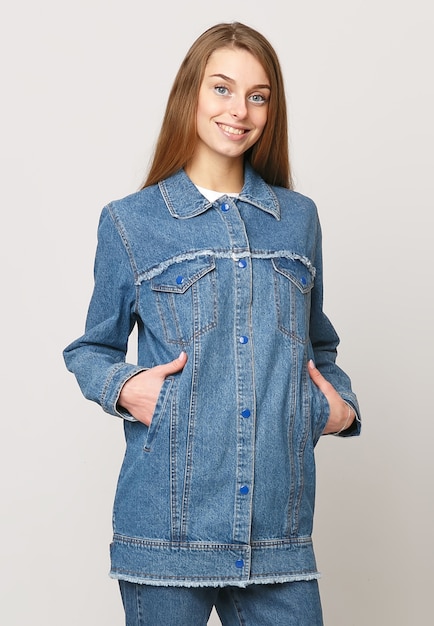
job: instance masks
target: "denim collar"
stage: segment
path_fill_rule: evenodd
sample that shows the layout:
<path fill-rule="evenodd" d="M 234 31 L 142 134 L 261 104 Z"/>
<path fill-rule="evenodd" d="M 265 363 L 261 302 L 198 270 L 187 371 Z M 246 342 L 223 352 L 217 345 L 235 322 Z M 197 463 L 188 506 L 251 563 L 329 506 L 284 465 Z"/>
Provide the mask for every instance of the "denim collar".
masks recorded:
<path fill-rule="evenodd" d="M 175 174 L 159 183 L 159 187 L 168 208 L 173 217 L 183 219 L 194 217 L 206 211 L 213 206 L 198 190 L 182 168 Z M 273 190 L 253 169 L 250 164 L 246 161 L 245 168 L 244 186 L 239 195 L 238 200 L 256 207 L 272 215 L 280 221 L 280 206 L 277 198 Z"/>

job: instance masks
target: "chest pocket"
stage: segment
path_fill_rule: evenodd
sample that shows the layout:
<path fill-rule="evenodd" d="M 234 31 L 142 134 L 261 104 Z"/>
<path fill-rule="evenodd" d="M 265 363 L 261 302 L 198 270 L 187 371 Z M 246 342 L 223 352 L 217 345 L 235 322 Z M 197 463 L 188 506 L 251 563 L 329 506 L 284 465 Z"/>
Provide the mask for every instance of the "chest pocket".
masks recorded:
<path fill-rule="evenodd" d="M 278 329 L 284 334 L 301 343 L 307 342 L 309 337 L 309 325 L 311 292 L 314 282 L 313 275 L 301 260 L 287 258 L 272 259 L 274 271 L 274 279 L 275 299 Z"/>
<path fill-rule="evenodd" d="M 162 273 L 151 280 L 151 289 L 155 293 L 158 311 L 165 338 L 170 343 L 174 343 L 183 346 L 187 345 L 196 337 L 207 332 L 217 325 L 217 297 L 215 263 L 214 258 L 207 256 L 174 263 Z"/>

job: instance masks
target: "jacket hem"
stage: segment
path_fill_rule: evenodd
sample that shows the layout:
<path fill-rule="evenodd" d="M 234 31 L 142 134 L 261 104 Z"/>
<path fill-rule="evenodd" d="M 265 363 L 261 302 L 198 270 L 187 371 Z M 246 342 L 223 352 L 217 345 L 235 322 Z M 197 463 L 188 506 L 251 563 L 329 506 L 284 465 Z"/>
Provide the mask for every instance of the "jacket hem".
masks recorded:
<path fill-rule="evenodd" d="M 251 545 L 235 544 L 217 544 L 205 542 L 193 543 L 177 543 L 143 540 L 116 535 L 111 546 L 111 564 L 110 577 L 116 579 L 130 582 L 155 586 L 199 587 L 216 587 L 231 586 L 244 587 L 254 584 L 269 584 L 319 579 L 320 575 L 317 570 L 311 537 L 255 542 Z"/>
<path fill-rule="evenodd" d="M 320 572 L 313 573 L 282 576 L 272 576 L 261 578 L 251 578 L 245 581 L 235 581 L 195 580 L 186 579 L 184 580 L 158 579 L 143 578 L 136 576 L 127 575 L 116 572 L 110 571 L 109 576 L 115 580 L 122 580 L 128 582 L 153 586 L 170 587 L 183 587 L 190 588 L 211 587 L 216 588 L 230 586 L 234 587 L 245 588 L 251 585 L 266 584 L 281 584 L 290 582 L 307 581 L 317 580 L 321 578 Z"/>

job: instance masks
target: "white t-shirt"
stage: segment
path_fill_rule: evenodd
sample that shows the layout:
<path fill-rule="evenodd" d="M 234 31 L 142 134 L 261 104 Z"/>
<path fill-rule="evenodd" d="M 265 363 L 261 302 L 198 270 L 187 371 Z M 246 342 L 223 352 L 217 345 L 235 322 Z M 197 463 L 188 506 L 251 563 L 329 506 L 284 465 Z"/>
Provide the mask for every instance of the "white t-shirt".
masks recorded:
<path fill-rule="evenodd" d="M 239 195 L 238 193 L 230 193 L 220 192 L 212 190 L 207 189 L 196 185 L 197 188 L 201 194 L 205 197 L 211 202 L 213 202 L 219 198 L 224 195 L 231 197 L 237 198 Z"/>

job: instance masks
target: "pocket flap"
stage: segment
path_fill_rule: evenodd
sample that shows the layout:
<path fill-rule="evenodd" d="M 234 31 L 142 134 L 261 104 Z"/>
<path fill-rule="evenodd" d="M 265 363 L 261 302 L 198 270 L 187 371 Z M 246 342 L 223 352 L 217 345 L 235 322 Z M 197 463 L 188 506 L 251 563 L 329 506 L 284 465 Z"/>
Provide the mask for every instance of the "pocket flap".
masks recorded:
<path fill-rule="evenodd" d="M 177 293 L 181 294 L 185 292 L 197 281 L 210 271 L 215 268 L 215 262 L 214 257 L 201 257 L 174 263 L 163 272 L 151 280 L 151 286 L 154 291 L 159 291 Z"/>
<path fill-rule="evenodd" d="M 275 270 L 287 278 L 296 285 L 299 290 L 303 293 L 307 293 L 312 289 L 314 282 L 314 277 L 311 271 L 301 260 L 281 257 L 279 258 L 271 259 Z"/>

